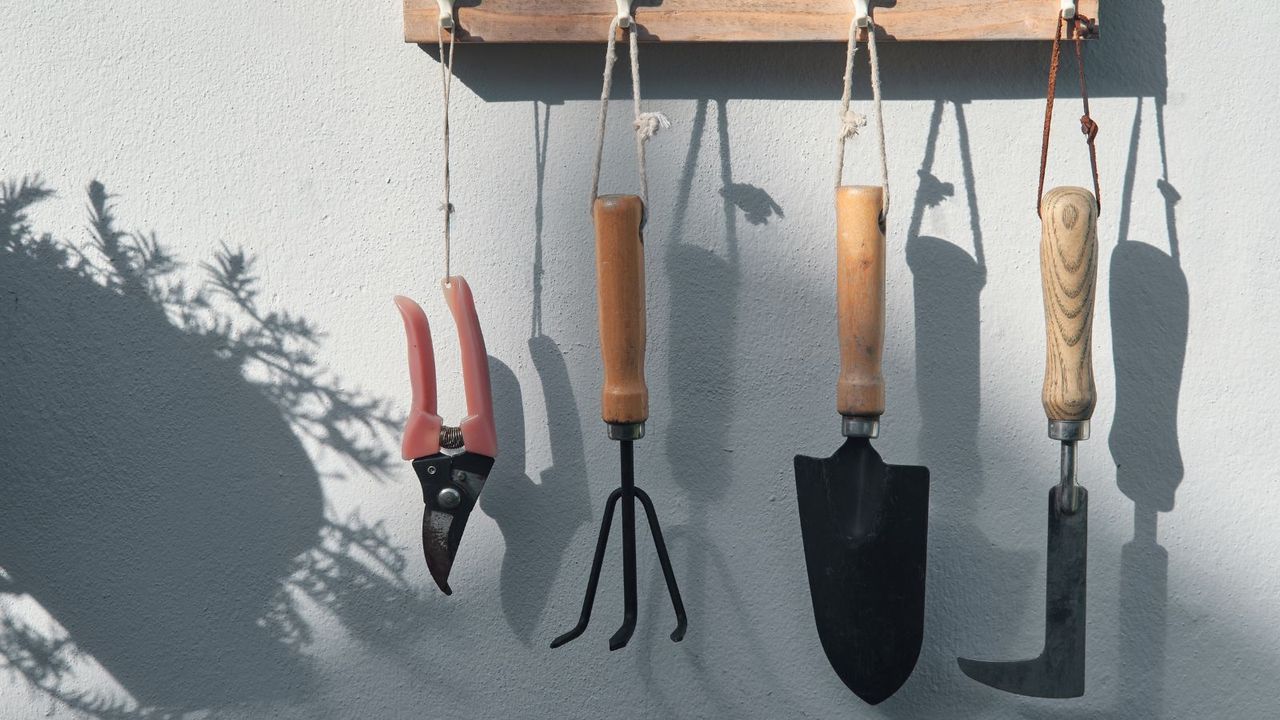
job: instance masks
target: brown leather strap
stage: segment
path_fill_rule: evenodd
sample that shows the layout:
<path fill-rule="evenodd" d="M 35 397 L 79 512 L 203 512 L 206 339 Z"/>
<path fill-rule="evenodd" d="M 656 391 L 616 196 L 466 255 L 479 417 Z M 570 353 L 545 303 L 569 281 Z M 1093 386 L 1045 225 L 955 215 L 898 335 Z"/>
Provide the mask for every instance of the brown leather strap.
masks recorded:
<path fill-rule="evenodd" d="M 1058 72 L 1060 67 L 1061 47 L 1064 25 L 1068 27 L 1070 36 L 1074 40 L 1084 113 L 1080 120 L 1082 132 L 1086 137 L 1090 159 L 1096 202 L 1101 210 L 1101 193 L 1095 141 L 1100 126 L 1091 118 L 1083 55 L 1083 37 L 1093 32 L 1093 21 L 1079 13 L 1073 19 L 1068 21 L 1059 15 L 1053 46 L 1047 93 L 1038 189 L 1036 200 L 1037 215 L 1040 211 L 1040 201 L 1043 196 Z"/>

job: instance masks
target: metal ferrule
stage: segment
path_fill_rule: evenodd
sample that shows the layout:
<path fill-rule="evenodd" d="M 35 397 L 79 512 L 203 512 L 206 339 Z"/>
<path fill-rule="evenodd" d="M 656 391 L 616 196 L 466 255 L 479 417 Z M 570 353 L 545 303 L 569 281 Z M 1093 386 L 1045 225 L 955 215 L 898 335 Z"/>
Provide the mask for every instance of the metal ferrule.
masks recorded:
<path fill-rule="evenodd" d="M 645 425 L 643 421 L 638 423 L 607 423 L 608 437 L 613 440 L 620 441 L 633 441 L 643 438 L 645 434 Z"/>
<path fill-rule="evenodd" d="M 1090 437 L 1090 420 L 1049 420 L 1048 425 L 1048 434 L 1050 438 L 1065 442 L 1074 442 L 1086 440 Z"/>
<path fill-rule="evenodd" d="M 879 433 L 879 418 L 866 416 L 842 416 L 842 433 L 845 437 L 858 438 L 877 438 Z"/>

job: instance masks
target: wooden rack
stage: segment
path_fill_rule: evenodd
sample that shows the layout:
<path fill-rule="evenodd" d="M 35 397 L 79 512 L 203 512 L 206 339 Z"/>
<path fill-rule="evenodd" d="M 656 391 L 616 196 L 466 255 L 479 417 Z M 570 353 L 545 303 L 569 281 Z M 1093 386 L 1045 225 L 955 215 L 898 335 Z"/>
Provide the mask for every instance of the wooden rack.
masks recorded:
<path fill-rule="evenodd" d="M 838 42 L 846 40 L 853 9 L 851 0 L 637 0 L 632 9 L 643 42 Z M 1052 40 L 1061 0 L 876 0 L 871 7 L 883 39 L 901 41 L 953 41 Z M 459 43 L 600 43 L 617 11 L 615 0 L 454 0 Z M 439 37 L 437 0 L 404 0 L 405 40 L 411 43 L 436 43 Z M 1079 13 L 1098 19 L 1099 0 L 1079 0 Z"/>

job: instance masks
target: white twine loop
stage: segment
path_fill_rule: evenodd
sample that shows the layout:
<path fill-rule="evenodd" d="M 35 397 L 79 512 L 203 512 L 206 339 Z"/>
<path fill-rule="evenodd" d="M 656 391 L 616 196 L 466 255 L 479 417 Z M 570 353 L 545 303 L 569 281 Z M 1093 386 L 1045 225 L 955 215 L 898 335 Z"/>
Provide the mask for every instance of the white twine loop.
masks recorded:
<path fill-rule="evenodd" d="M 669 119 L 661 112 L 642 112 L 639 67 L 639 49 L 637 29 L 633 20 L 628 31 L 634 118 L 638 172 L 641 188 L 641 197 L 646 208 L 648 204 L 648 188 L 645 144 L 661 130 L 671 126 Z M 616 49 L 616 37 L 622 18 L 616 16 L 610 24 L 604 65 L 600 112 L 598 120 L 596 161 L 592 178 L 590 201 L 593 206 L 598 194 L 603 156 L 609 98 L 611 93 L 613 72 L 617 58 Z"/>
<path fill-rule="evenodd" d="M 438 30 L 438 45 L 440 53 L 441 79 L 442 88 L 443 184 L 442 201 L 439 207 L 444 216 L 443 228 L 444 282 L 448 286 L 451 276 L 451 237 L 450 233 L 451 217 L 454 210 L 450 200 L 450 136 L 449 109 L 453 69 L 456 28 L 448 32 L 449 38 L 448 53 L 446 57 L 444 46 L 444 38 L 446 30 L 442 16 Z"/>
<path fill-rule="evenodd" d="M 860 130 L 867 125 L 867 117 L 850 109 L 852 94 L 852 79 L 857 46 L 858 20 L 856 16 L 850 23 L 840 112 L 841 126 L 838 137 L 836 159 L 837 163 L 836 187 L 843 185 L 845 150 L 847 139 L 857 136 Z M 890 199 L 879 67 L 874 20 L 870 20 L 866 31 L 870 62 L 870 72 L 874 109 L 878 134 L 878 146 L 883 202 L 882 214 L 887 215 Z"/>

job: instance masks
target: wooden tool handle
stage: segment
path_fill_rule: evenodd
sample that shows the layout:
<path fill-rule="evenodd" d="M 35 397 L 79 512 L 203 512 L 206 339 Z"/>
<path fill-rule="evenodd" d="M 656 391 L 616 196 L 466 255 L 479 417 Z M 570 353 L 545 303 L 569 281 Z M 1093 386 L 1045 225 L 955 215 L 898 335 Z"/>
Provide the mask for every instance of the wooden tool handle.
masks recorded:
<path fill-rule="evenodd" d="M 841 368 L 837 389 L 837 408 L 845 416 L 878 417 L 884 413 L 885 395 L 881 361 L 884 337 L 885 239 L 882 223 L 883 189 L 877 186 L 841 186 L 836 189 L 837 245 L 837 305 L 840 342 Z"/>
<path fill-rule="evenodd" d="M 599 323 L 604 375 L 601 408 L 604 421 L 613 424 L 643 423 L 648 417 L 648 393 L 644 377 L 644 358 L 646 342 L 645 283 L 643 243 L 641 225 L 644 210 L 641 198 L 634 195 L 611 195 L 596 198 L 593 210 L 596 238 L 597 279 Z"/>
<path fill-rule="evenodd" d="M 1090 419 L 1096 403 L 1096 394 L 1092 364 L 1092 325 L 1096 287 L 1097 253 L 1097 203 L 1091 191 L 1078 187 L 1058 187 L 1046 192 L 1041 201 L 1042 239 L 1040 249 L 1047 346 L 1042 402 L 1049 421 L 1081 421 Z"/>

